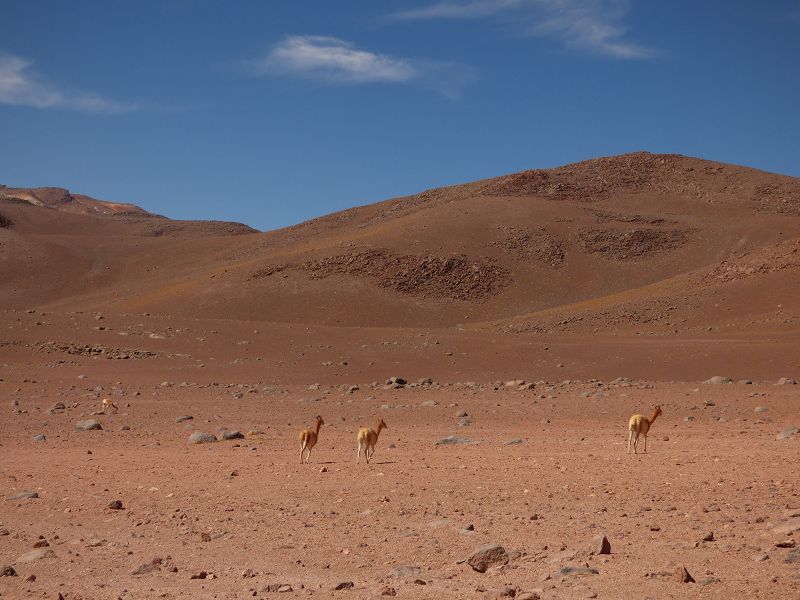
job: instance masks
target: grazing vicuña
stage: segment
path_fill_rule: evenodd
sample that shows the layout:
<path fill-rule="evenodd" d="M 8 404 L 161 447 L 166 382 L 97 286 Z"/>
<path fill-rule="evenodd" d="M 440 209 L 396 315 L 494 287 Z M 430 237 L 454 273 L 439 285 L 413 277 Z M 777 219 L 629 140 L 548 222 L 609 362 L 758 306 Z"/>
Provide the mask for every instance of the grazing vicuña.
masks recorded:
<path fill-rule="evenodd" d="M 300 459 L 302 464 L 309 461 L 311 450 L 317 443 L 320 428 L 324 423 L 322 417 L 318 415 L 316 418 L 315 430 L 307 429 L 300 430 L 299 437 L 301 446 Z M 305 459 L 305 461 L 303 456 L 304 452 L 307 452 Z"/>
<path fill-rule="evenodd" d="M 635 455 L 637 452 L 637 446 L 640 435 L 644 435 L 644 451 L 646 454 L 647 439 L 647 435 L 652 424 L 658 416 L 662 414 L 661 406 L 657 405 L 652 416 L 649 419 L 643 415 L 639 414 L 632 415 L 629 421 L 629 436 L 627 453 L 630 453 L 631 443 L 632 441 Z"/>
<path fill-rule="evenodd" d="M 359 463 L 361 454 L 363 452 L 367 463 L 369 463 L 371 456 L 374 455 L 375 448 L 381 429 L 388 428 L 383 419 L 379 419 L 374 430 L 366 427 L 360 429 L 357 436 L 358 443 L 357 464 Z"/>

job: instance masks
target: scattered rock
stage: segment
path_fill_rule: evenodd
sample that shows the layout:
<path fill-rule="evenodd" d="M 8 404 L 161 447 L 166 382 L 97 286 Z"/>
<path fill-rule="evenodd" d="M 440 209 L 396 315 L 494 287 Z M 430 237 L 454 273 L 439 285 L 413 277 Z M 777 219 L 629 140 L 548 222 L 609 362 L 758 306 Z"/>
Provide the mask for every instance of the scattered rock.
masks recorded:
<path fill-rule="evenodd" d="M 704 401 L 704 406 L 708 407 L 712 407 L 716 406 L 715 402 L 712 400 L 708 399 Z"/>
<path fill-rule="evenodd" d="M 178 423 L 186 421 L 193 420 L 193 416 L 191 415 L 181 415 L 175 418 L 175 422 Z"/>
<path fill-rule="evenodd" d="M 715 541 L 715 537 L 713 532 L 709 532 L 703 536 L 702 541 L 707 542 Z"/>
<path fill-rule="evenodd" d="M 110 509 L 115 510 L 119 510 L 123 509 L 123 504 L 121 500 L 113 500 L 108 506 Z"/>
<path fill-rule="evenodd" d="M 781 431 L 776 437 L 777 440 L 783 440 L 792 438 L 800 432 L 799 428 L 793 426 L 790 426 Z"/>
<path fill-rule="evenodd" d="M 439 439 L 436 443 L 436 445 L 475 445 L 481 442 L 473 440 L 460 436 L 454 435 Z"/>
<path fill-rule="evenodd" d="M 17 575 L 16 571 L 15 570 L 12 566 L 6 566 L 1 569 L 0 570 L 0 577 L 16 577 Z"/>
<path fill-rule="evenodd" d="M 393 376 L 386 380 L 385 385 L 395 389 L 404 387 L 408 383 L 403 377 Z"/>
<path fill-rule="evenodd" d="M 354 582 L 350 581 L 345 581 L 347 582 L 341 582 L 337 584 L 334 588 L 336 591 L 353 589 L 354 587 Z"/>
<path fill-rule="evenodd" d="M 23 491 L 6 498 L 6 500 L 11 501 L 25 499 L 34 499 L 39 497 L 38 492 L 34 491 Z"/>
<path fill-rule="evenodd" d="M 576 577 L 594 575 L 598 575 L 600 570 L 590 567 L 582 567 L 570 565 L 567 565 L 558 570 L 556 574 L 557 578 L 561 579 L 569 577 Z"/>
<path fill-rule="evenodd" d="M 384 586 L 380 589 L 379 594 L 381 596 L 387 596 L 394 597 L 398 594 L 395 588 L 388 586 Z"/>
<path fill-rule="evenodd" d="M 695 583 L 695 580 L 685 567 L 680 567 L 677 572 L 678 578 L 682 583 Z"/>
<path fill-rule="evenodd" d="M 495 544 L 487 544 L 477 547 L 467 561 L 474 571 L 485 573 L 488 568 L 492 566 L 500 566 L 508 563 L 509 557 L 506 551 L 501 545 Z"/>
<path fill-rule="evenodd" d="M 42 434 L 37 434 L 32 438 L 34 442 L 45 442 L 46 440 L 46 436 Z"/>
<path fill-rule="evenodd" d="M 66 407 L 65 407 L 64 403 L 60 402 L 59 402 L 55 404 L 48 410 L 48 414 L 52 415 L 59 414 L 63 413 L 64 412 Z"/>
<path fill-rule="evenodd" d="M 149 573 L 160 570 L 161 559 L 155 559 L 149 563 L 145 563 L 136 568 L 131 574 L 135 576 L 143 575 Z"/>
<path fill-rule="evenodd" d="M 793 549 L 784 557 L 784 562 L 790 564 L 800 563 L 800 549 Z"/>
<path fill-rule="evenodd" d="M 515 439 L 508 440 L 504 442 L 503 441 L 503 445 L 519 445 L 524 443 L 524 440 L 519 438 L 515 438 Z"/>
<path fill-rule="evenodd" d="M 714 376 L 709 379 L 704 381 L 705 384 L 731 384 L 734 382 L 731 378 L 720 376 Z"/>
<path fill-rule="evenodd" d="M 464 410 L 461 410 L 456 413 L 456 418 L 461 418 L 468 417 L 468 413 Z"/>
<path fill-rule="evenodd" d="M 55 557 L 55 553 L 49 548 L 46 547 L 42 548 L 35 549 L 18 557 L 16 562 L 21 563 L 28 563 L 47 558 Z"/>
<path fill-rule="evenodd" d="M 785 385 L 797 385 L 797 381 L 793 379 L 782 377 L 784 378 L 780 378 L 777 382 L 776 385 L 780 386 Z"/>
<path fill-rule="evenodd" d="M 415 578 L 419 576 L 422 571 L 421 567 L 413 565 L 398 565 L 389 572 L 388 577 L 393 578 Z"/>
<path fill-rule="evenodd" d="M 597 536 L 592 539 L 591 548 L 591 554 L 604 555 L 611 554 L 611 546 L 609 541 L 606 536 L 601 534 Z"/>
<path fill-rule="evenodd" d="M 200 571 L 199 573 L 191 575 L 189 579 L 204 579 L 208 578 L 208 572 L 204 571 Z"/>
<path fill-rule="evenodd" d="M 100 422 L 93 419 L 79 421 L 75 425 L 75 430 L 78 431 L 103 430 Z"/>
<path fill-rule="evenodd" d="M 759 406 L 757 407 L 755 407 L 754 412 L 757 413 L 764 413 L 768 411 L 767 407 Z"/>
<path fill-rule="evenodd" d="M 239 431 L 228 431 L 222 434 L 222 439 L 225 440 L 244 439 L 245 436 Z"/>
<path fill-rule="evenodd" d="M 193 444 L 197 444 L 212 443 L 216 441 L 215 436 L 207 433 L 196 431 L 189 436 L 188 443 Z"/>

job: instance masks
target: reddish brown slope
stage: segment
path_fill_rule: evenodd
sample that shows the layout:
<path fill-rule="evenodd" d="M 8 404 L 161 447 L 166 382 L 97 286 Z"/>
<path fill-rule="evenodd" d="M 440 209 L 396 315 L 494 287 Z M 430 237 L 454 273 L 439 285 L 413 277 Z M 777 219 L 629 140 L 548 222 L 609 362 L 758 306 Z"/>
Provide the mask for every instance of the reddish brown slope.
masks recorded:
<path fill-rule="evenodd" d="M 12 280 L 18 282 L 14 293 L 5 286 L 2 292 L 12 307 L 48 303 L 53 306 L 100 307 L 240 319 L 356 326 L 449 326 L 484 322 L 480 327 L 514 331 L 605 331 L 657 322 L 675 329 L 669 317 L 682 309 L 681 323 L 698 328 L 732 315 L 714 310 L 719 286 L 743 285 L 736 295 L 769 298 L 770 274 L 737 284 L 706 278 L 707 272 L 800 236 L 800 183 L 797 179 L 680 156 L 638 153 L 594 160 L 549 170 L 531 171 L 428 192 L 344 211 L 276 232 L 250 236 L 200 235 L 202 226 L 159 219 L 84 220 L 66 236 L 55 235 L 66 216 L 48 220 L 12 204 L 0 206 L 0 212 L 16 223 L 4 235 L 18 235 L 13 250 L 5 249 L 6 266 L 25 265 Z M 224 227 L 214 233 L 239 233 Z"/>

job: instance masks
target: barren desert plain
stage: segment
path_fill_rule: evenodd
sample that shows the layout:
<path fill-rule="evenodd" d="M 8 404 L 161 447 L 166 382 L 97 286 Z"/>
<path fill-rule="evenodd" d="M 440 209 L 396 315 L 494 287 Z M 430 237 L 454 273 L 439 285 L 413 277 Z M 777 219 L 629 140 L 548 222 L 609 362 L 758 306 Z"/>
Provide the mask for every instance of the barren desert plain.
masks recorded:
<path fill-rule="evenodd" d="M 0 597 L 9 599 L 272 598 L 800 598 L 800 434 L 800 179 L 682 156 L 641 152 L 464 184 L 347 210 L 266 234 L 237 223 L 173 221 L 131 205 L 99 201 L 57 188 L 0 188 L 0 479 Z M 657 404 L 663 411 L 650 428 L 646 453 L 627 454 L 629 416 L 651 415 Z M 356 464 L 357 431 L 385 420 L 372 462 Z M 319 415 L 325 420 L 308 464 L 300 464 L 298 434 Z"/>

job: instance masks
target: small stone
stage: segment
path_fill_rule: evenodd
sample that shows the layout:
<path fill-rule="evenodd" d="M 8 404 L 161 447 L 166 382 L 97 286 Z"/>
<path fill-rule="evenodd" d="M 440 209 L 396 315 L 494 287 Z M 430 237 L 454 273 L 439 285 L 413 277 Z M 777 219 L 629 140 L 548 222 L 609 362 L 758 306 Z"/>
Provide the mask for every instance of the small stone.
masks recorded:
<path fill-rule="evenodd" d="M 506 551 L 501 545 L 495 544 L 486 544 L 477 547 L 467 561 L 474 571 L 485 573 L 489 567 L 503 565 L 508 563 L 509 557 Z"/>
<path fill-rule="evenodd" d="M 319 472 L 322 473 L 327 473 L 328 471 L 327 467 L 324 466 L 320 468 Z"/>
<path fill-rule="evenodd" d="M 685 567 L 680 567 L 677 572 L 679 580 L 683 583 L 694 583 L 695 580 Z"/>
<path fill-rule="evenodd" d="M 777 381 L 776 385 L 780 386 L 785 385 L 797 385 L 797 381 L 789 378 L 783 377 L 784 378 L 781 378 Z"/>
<path fill-rule="evenodd" d="M 39 539 L 34 543 L 33 548 L 37 548 L 48 547 L 50 546 L 49 541 L 48 543 L 46 539 Z"/>
<path fill-rule="evenodd" d="M 783 440 L 792 438 L 800 432 L 800 429 L 794 426 L 790 426 L 781 431 L 776 437 L 777 440 Z"/>
<path fill-rule="evenodd" d="M 461 410 L 456 413 L 456 418 L 460 418 L 467 417 L 468 415 L 468 414 L 465 410 Z"/>
<path fill-rule="evenodd" d="M 134 570 L 131 574 L 134 576 L 144 575 L 145 574 L 160 570 L 160 560 L 155 560 L 148 563 L 142 564 Z"/>
<path fill-rule="evenodd" d="M 42 434 L 40 434 L 33 436 L 33 438 L 32 438 L 34 442 L 45 442 L 46 440 L 46 436 Z"/>
<path fill-rule="evenodd" d="M 724 384 L 731 384 L 734 382 L 731 378 L 720 376 L 715 376 L 703 382 L 706 384 L 717 384 L 715 385 Z"/>
<path fill-rule="evenodd" d="M 757 413 L 764 413 L 768 411 L 767 407 L 759 406 L 757 407 L 755 407 L 754 412 Z"/>
<path fill-rule="evenodd" d="M 419 576 L 422 571 L 421 567 L 413 565 L 398 565 L 389 572 L 388 577 L 393 578 L 415 578 Z"/>
<path fill-rule="evenodd" d="M 4 566 L 0 571 L 0 577 L 16 577 L 17 575 L 16 571 L 15 570 L 12 566 Z"/>
<path fill-rule="evenodd" d="M 454 435 L 439 439 L 436 443 L 436 445 L 475 445 L 479 443 L 479 442 L 460 436 L 456 436 Z"/>
<path fill-rule="evenodd" d="M 35 582 L 37 578 L 35 574 L 31 574 L 24 580 L 27 582 Z"/>
<path fill-rule="evenodd" d="M 397 592 L 395 588 L 388 586 L 383 586 L 380 590 L 379 592 L 380 596 L 388 596 L 393 597 L 397 596 Z"/>
<path fill-rule="evenodd" d="M 100 422 L 93 419 L 79 421 L 75 425 L 75 429 L 78 431 L 103 430 Z"/>
<path fill-rule="evenodd" d="M 55 553 L 48 547 L 35 549 L 18 557 L 16 562 L 21 563 L 28 563 L 46 558 L 55 557 Z"/>
<path fill-rule="evenodd" d="M 716 406 L 715 402 L 712 400 L 709 399 L 704 401 L 704 406 L 708 407 L 712 407 Z"/>
<path fill-rule="evenodd" d="M 193 420 L 193 416 L 191 415 L 181 415 L 175 418 L 175 422 L 178 423 L 186 421 Z"/>
<path fill-rule="evenodd" d="M 610 543 L 608 539 L 605 535 L 598 535 L 592 539 L 592 549 L 591 553 L 599 555 L 606 555 L 611 554 L 611 547 Z"/>
<path fill-rule="evenodd" d="M 108 506 L 110 509 L 115 510 L 119 510 L 123 509 L 123 504 L 121 500 L 113 500 Z"/>
<path fill-rule="evenodd" d="M 524 440 L 519 438 L 514 438 L 516 439 L 511 439 L 503 442 L 503 445 L 517 445 L 524 444 Z"/>
<path fill-rule="evenodd" d="M 354 582 L 350 581 L 345 581 L 347 582 L 341 582 L 337 584 L 333 589 L 337 591 L 353 589 L 354 587 Z"/>
<path fill-rule="evenodd" d="M 55 404 L 48 410 L 48 414 L 52 415 L 59 414 L 63 413 L 64 412 L 66 407 L 65 407 L 64 403 L 60 402 L 59 402 Z"/>
<path fill-rule="evenodd" d="M 205 579 L 208 577 L 208 573 L 205 571 L 200 571 L 199 573 L 191 575 L 189 579 Z"/>
<path fill-rule="evenodd" d="M 34 499 L 39 497 L 38 492 L 34 491 L 23 491 L 6 498 L 6 500 L 11 501 L 25 499 Z"/>
<path fill-rule="evenodd" d="M 715 541 L 715 537 L 713 532 L 709 532 L 703 536 L 702 541 L 707 542 Z"/>
<path fill-rule="evenodd" d="M 600 571 L 595 568 L 587 567 L 581 567 L 570 565 L 562 567 L 556 574 L 556 577 L 560 579 L 568 577 L 573 577 L 593 575 L 598 575 Z"/>
<path fill-rule="evenodd" d="M 222 440 L 227 440 L 244 439 L 244 434 L 239 431 L 228 431 L 222 434 Z"/>
<path fill-rule="evenodd" d="M 212 443 L 216 441 L 215 436 L 207 433 L 196 431 L 189 436 L 188 443 L 193 444 L 197 444 Z"/>

